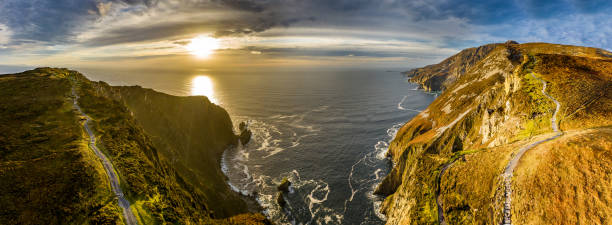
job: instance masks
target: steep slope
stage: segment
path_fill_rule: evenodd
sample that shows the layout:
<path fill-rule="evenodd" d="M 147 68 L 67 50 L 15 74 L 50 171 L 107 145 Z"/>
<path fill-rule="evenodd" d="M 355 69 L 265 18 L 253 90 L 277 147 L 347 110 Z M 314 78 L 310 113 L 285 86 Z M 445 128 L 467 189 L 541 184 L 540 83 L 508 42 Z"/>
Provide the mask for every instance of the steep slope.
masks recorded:
<path fill-rule="evenodd" d="M 114 168 L 121 188 L 139 224 L 211 224 L 215 223 L 228 224 L 244 223 L 257 224 L 267 222 L 262 215 L 246 214 L 222 220 L 215 219 L 247 211 L 239 208 L 228 208 L 225 215 L 215 212 L 212 208 L 222 205 L 245 205 L 239 198 L 235 204 L 216 201 L 205 197 L 212 194 L 198 188 L 160 154 L 150 137 L 133 118 L 131 111 L 96 82 L 91 82 L 78 72 L 62 69 L 42 68 L 18 74 L 0 76 L 2 117 L 0 141 L 1 150 L 0 167 L 0 190 L 4 192 L 1 199 L 0 224 L 64 224 L 68 223 L 103 224 L 123 224 L 123 217 L 101 163 L 87 144 L 90 138 L 81 126 L 81 117 L 72 107 L 71 87 L 75 88 L 79 107 L 92 119 L 88 124 L 96 138 L 97 148 L 106 155 Z"/>
<path fill-rule="evenodd" d="M 589 168 L 584 163 L 566 162 L 566 167 L 576 171 L 587 170 L 591 173 L 571 173 L 576 176 L 573 180 L 553 164 L 546 164 L 541 162 L 558 162 L 561 152 L 556 150 L 539 159 L 538 170 L 545 171 L 569 182 L 577 191 L 573 193 L 552 193 L 556 188 L 543 188 L 542 184 L 563 187 L 569 184 L 556 184 L 536 173 L 531 172 L 531 177 L 542 179 L 539 188 L 526 188 L 535 185 L 524 175 L 529 167 L 526 162 L 533 162 L 536 153 L 547 146 L 561 146 L 565 149 L 578 149 L 586 154 L 597 154 L 605 161 L 611 159 L 610 138 L 606 130 L 612 126 L 612 60 L 601 49 L 540 43 L 518 44 L 510 42 L 504 44 L 497 44 L 486 56 L 474 55 L 464 61 L 475 62 L 454 81 L 446 79 L 447 88 L 429 107 L 402 127 L 390 147 L 389 154 L 395 163 L 394 168 L 377 189 L 377 193 L 388 195 L 381 210 L 388 215 L 388 224 L 435 224 L 441 222 L 440 215 L 449 224 L 499 224 L 503 217 L 504 188 L 502 174 L 509 161 L 518 150 L 535 142 L 554 136 L 551 121 L 556 105 L 542 91 L 543 86 L 539 79 L 547 83 L 546 92 L 561 104 L 557 119 L 561 130 L 567 134 L 591 130 L 591 138 L 599 142 L 592 142 L 585 138 L 577 137 L 571 142 L 564 137 L 546 141 L 529 150 L 520 158 L 511 183 L 512 191 L 511 211 L 512 221 L 536 224 L 565 224 L 574 221 L 587 221 L 591 224 L 609 224 L 612 190 L 599 188 L 612 182 L 612 178 L 604 173 L 610 170 L 609 165 L 598 163 Z M 555 203 L 573 201 L 583 203 L 589 200 L 583 193 L 597 193 L 598 204 L 577 209 L 562 206 Z M 545 213 L 552 209 L 557 215 L 570 215 L 554 219 Z M 569 154 L 568 160 L 579 160 L 575 154 Z M 590 180 L 590 176 L 596 176 L 598 180 Z M 578 183 L 581 179 L 589 182 Z M 563 144 L 572 142 L 572 146 Z"/>
<path fill-rule="evenodd" d="M 110 224 L 121 223 L 120 210 L 116 204 L 103 168 L 96 160 L 96 155 L 86 147 L 88 142 L 79 123 L 79 117 L 73 109 L 70 94 L 71 83 L 67 80 L 47 73 L 31 71 L 26 73 L 0 76 L 0 193 L 0 224 L 52 224 L 71 223 Z"/>
<path fill-rule="evenodd" d="M 220 161 L 223 151 L 232 145 L 237 143 L 237 137 L 234 133 L 232 122 L 227 112 L 222 108 L 210 102 L 205 96 L 191 96 L 183 97 L 173 96 L 136 86 L 124 87 L 112 87 L 102 82 L 93 83 L 96 88 L 110 94 L 113 98 L 125 104 L 137 122 L 151 138 L 154 145 L 165 158 L 171 159 L 173 166 L 203 193 L 205 202 L 216 202 L 208 207 L 217 217 L 225 217 L 233 215 L 237 212 L 247 212 L 247 206 L 238 194 L 230 189 L 221 170 Z"/>
<path fill-rule="evenodd" d="M 91 148 L 99 159 L 106 172 L 108 180 L 109 180 L 112 192 L 113 192 L 118 200 L 118 204 L 121 209 L 123 213 L 123 217 L 124 221 L 127 225 L 134 225 L 138 224 L 137 220 L 132 211 L 130 206 L 130 202 L 126 199 L 121 187 L 120 188 L 120 183 L 113 165 L 108 158 L 97 146 L 97 139 L 90 127 L 92 120 L 88 115 L 84 113 L 78 103 L 79 96 L 76 91 L 76 87 L 78 84 L 75 79 L 68 78 L 71 80 L 73 104 L 74 107 L 81 117 L 85 119 L 85 120 L 82 124 L 89 138 L 89 148 Z"/>
<path fill-rule="evenodd" d="M 488 55 L 498 44 L 490 44 L 474 48 L 470 48 L 463 50 L 455 55 L 452 56 L 437 64 L 425 66 L 425 67 L 413 69 L 403 73 L 409 78 L 411 82 L 418 83 L 421 87 L 427 91 L 442 91 L 447 89 L 452 84 L 462 75 L 468 71 L 471 67 L 475 66 L 477 62 Z"/>

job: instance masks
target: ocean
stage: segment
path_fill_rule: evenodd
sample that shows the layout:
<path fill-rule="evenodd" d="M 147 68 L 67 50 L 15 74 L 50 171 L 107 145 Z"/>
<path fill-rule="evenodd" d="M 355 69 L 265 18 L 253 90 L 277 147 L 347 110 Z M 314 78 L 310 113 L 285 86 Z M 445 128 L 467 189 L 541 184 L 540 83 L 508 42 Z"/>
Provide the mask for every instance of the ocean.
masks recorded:
<path fill-rule="evenodd" d="M 220 72 L 144 73 L 132 72 L 126 73 L 83 70 L 84 74 L 92 80 L 101 80 L 113 85 L 138 85 L 174 95 L 206 95 L 213 102 L 220 105 L 228 111 L 236 128 L 240 122 L 245 121 L 253 132 L 252 140 L 248 144 L 227 150 L 222 157 L 222 168 L 234 190 L 255 197 L 265 210 L 264 215 L 280 224 L 383 224 L 385 217 L 378 212 L 382 198 L 372 194 L 375 187 L 391 169 L 391 162 L 385 156 L 389 143 L 399 128 L 431 103 L 436 96 L 417 89 L 418 85 L 409 83 L 399 72 L 369 71 L 329 71 L 224 73 Z M 287 204 L 283 209 L 276 204 L 277 185 L 286 177 L 292 184 L 289 193 L 284 195 Z"/>

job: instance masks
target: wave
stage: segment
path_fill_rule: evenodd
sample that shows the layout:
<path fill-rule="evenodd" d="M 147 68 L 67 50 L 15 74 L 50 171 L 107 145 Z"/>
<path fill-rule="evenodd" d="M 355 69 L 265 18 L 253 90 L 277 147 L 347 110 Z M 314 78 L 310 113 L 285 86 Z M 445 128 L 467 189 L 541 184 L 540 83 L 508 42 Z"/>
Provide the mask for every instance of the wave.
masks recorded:
<path fill-rule="evenodd" d="M 327 200 L 331 190 L 328 184 L 322 180 L 303 180 L 296 169 L 290 172 L 281 174 L 280 178 L 274 178 L 267 176 L 261 175 L 252 182 L 258 187 L 256 199 L 259 204 L 264 208 L 264 213 L 266 217 L 279 224 L 296 224 L 297 216 L 304 216 L 302 212 L 306 212 L 309 218 L 308 224 L 342 224 L 343 215 L 324 205 Z M 276 202 L 276 188 L 282 181 L 281 177 L 286 177 L 291 183 L 289 194 L 282 195 L 287 204 L 282 209 Z M 307 208 L 301 208 L 303 204 Z"/>
<path fill-rule="evenodd" d="M 351 205 L 358 195 L 371 202 L 370 210 L 364 211 L 368 216 L 363 216 L 365 224 L 387 219 L 380 212 L 380 206 L 384 199 L 373 194 L 375 188 L 382 180 L 386 174 L 386 168 L 388 161 L 386 155 L 391 141 L 403 124 L 396 124 L 387 130 L 387 135 L 382 138 L 373 146 L 374 150 L 361 156 L 351 167 L 347 180 L 351 192 L 345 201 L 344 208 L 336 209 L 328 207 L 326 203 L 331 192 L 331 188 L 328 183 L 320 179 L 303 180 L 297 170 L 283 173 L 276 177 L 262 175 L 257 165 L 251 165 L 256 171 L 251 171 L 248 165 L 250 160 L 269 157 L 285 150 L 298 146 L 304 138 L 316 134 L 320 129 L 304 124 L 308 114 L 314 112 L 328 109 L 323 107 L 300 114 L 286 115 L 276 115 L 268 118 L 269 122 L 261 120 L 249 120 L 249 127 L 253 132 L 252 143 L 245 146 L 240 145 L 225 152 L 222 158 L 222 169 L 228 178 L 228 183 L 232 189 L 246 196 L 254 196 L 257 201 L 264 209 L 263 213 L 271 220 L 279 224 L 294 224 L 302 222 L 309 224 L 342 224 L 347 211 L 351 210 Z M 276 202 L 277 187 L 285 176 L 291 181 L 290 192 L 282 197 L 288 204 L 282 209 Z M 276 126 L 272 124 L 287 124 L 288 126 Z"/>
<path fill-rule="evenodd" d="M 344 212 L 345 214 L 356 194 L 361 191 L 365 191 L 365 195 L 371 201 L 373 213 L 381 220 L 386 221 L 386 217 L 380 212 L 380 207 L 384 198 L 374 195 L 373 193 L 376 187 L 382 180 L 386 174 L 384 167 L 388 161 L 387 154 L 389 148 L 389 144 L 395 137 L 398 131 L 403 125 L 403 123 L 397 123 L 387 130 L 387 135 L 377 142 L 374 146 L 374 151 L 365 154 L 351 166 L 351 170 L 347 179 L 351 195 L 345 202 L 344 207 Z M 374 172 L 361 178 L 355 178 L 354 174 L 359 166 L 367 167 L 365 169 L 370 171 L 374 170 Z"/>
<path fill-rule="evenodd" d="M 304 138 L 318 134 L 321 129 L 313 125 L 307 123 L 305 120 L 311 113 L 320 112 L 327 110 L 328 106 L 321 106 L 312 110 L 297 114 L 285 115 L 274 115 L 267 118 L 267 121 L 261 120 L 249 120 L 249 127 L 253 133 L 253 141 L 260 144 L 257 150 L 267 152 L 267 155 L 262 158 L 266 158 L 277 154 L 291 148 L 299 146 Z M 279 127 L 272 124 L 281 124 L 287 126 Z M 288 138 L 285 134 L 292 134 Z"/>
<path fill-rule="evenodd" d="M 227 155 L 234 153 L 238 149 L 244 148 L 241 145 L 239 147 L 227 149 L 222 155 L 221 162 L 221 169 L 224 174 L 228 179 L 227 183 L 232 190 L 245 196 L 249 196 L 252 195 L 252 192 L 244 186 L 239 187 L 240 183 L 250 180 L 252 178 L 248 170 L 248 166 L 244 164 L 238 162 L 244 160 L 244 158 L 240 158 L 236 157 L 237 161 L 230 162 L 230 157 Z M 230 166 L 234 166 L 234 170 L 230 170 Z M 243 174 L 239 174 L 233 172 L 238 171 Z"/>
<path fill-rule="evenodd" d="M 297 170 L 282 173 L 277 177 L 272 177 L 261 174 L 259 166 L 249 164 L 250 160 L 259 161 L 300 145 L 304 138 L 317 135 L 321 128 L 307 123 L 310 114 L 327 110 L 329 106 L 321 106 L 309 111 L 297 114 L 283 115 L 276 115 L 265 118 L 248 120 L 253 135 L 250 143 L 245 146 L 240 145 L 224 152 L 222 159 L 222 170 L 228 178 L 228 183 L 233 190 L 248 196 L 254 196 L 257 201 L 264 209 L 263 213 L 271 220 L 279 224 L 295 224 L 298 220 L 312 224 L 341 224 L 344 217 L 342 213 L 326 206 L 327 199 L 331 191 L 330 186 L 324 181 L 319 179 L 303 180 Z M 277 187 L 285 176 L 291 181 L 290 192 L 283 196 L 288 204 L 283 208 L 279 207 L 276 201 Z M 253 167 L 255 171 L 249 170 L 249 165 Z"/>
<path fill-rule="evenodd" d="M 397 109 L 405 111 L 422 112 L 422 110 L 412 109 L 408 108 L 404 108 L 402 105 L 405 100 L 406 100 L 408 96 L 404 96 L 400 102 L 398 102 L 397 107 Z"/>
<path fill-rule="evenodd" d="M 310 136 L 317 135 L 322 128 L 308 124 L 310 114 L 327 110 L 327 105 L 303 113 L 284 115 L 276 115 L 265 118 L 249 120 L 249 127 L 253 133 L 252 141 L 246 146 L 238 146 L 223 153 L 222 161 L 222 169 L 228 178 L 228 182 L 232 189 L 244 195 L 253 196 L 264 209 L 263 213 L 271 220 L 279 224 L 294 224 L 298 223 L 313 224 L 342 224 L 345 219 L 345 215 L 353 215 L 356 209 L 363 210 L 362 206 L 353 209 L 350 204 L 357 204 L 362 205 L 364 200 L 370 203 L 366 212 L 359 211 L 358 213 L 365 213 L 362 223 L 379 223 L 387 219 L 380 212 L 380 206 L 384 199 L 373 194 L 375 188 L 382 180 L 387 172 L 388 160 L 386 156 L 391 142 L 403 124 L 396 124 L 387 130 L 385 135 L 373 146 L 373 151 L 363 154 L 351 167 L 350 173 L 346 179 L 351 192 L 344 203 L 344 208 L 332 208 L 333 203 L 327 203 L 331 192 L 331 188 L 328 183 L 321 179 L 304 180 L 296 170 L 282 173 L 274 177 L 263 175 L 261 165 L 253 165 L 252 162 L 260 162 L 264 159 L 300 145 L 304 139 Z M 288 204 L 283 208 L 279 207 L 276 201 L 277 187 L 285 176 L 291 183 L 290 192 L 282 197 Z M 406 100 L 406 96 L 399 105 Z"/>

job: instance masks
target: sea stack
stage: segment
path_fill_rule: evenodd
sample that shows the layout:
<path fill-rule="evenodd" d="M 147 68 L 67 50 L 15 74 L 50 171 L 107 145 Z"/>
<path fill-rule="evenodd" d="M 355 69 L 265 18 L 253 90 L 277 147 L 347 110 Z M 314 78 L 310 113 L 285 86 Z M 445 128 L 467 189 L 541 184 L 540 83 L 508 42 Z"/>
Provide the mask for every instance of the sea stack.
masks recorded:
<path fill-rule="evenodd" d="M 250 140 L 252 135 L 252 133 L 248 128 L 248 124 L 244 121 L 239 124 L 239 128 L 240 132 L 239 138 L 242 145 L 246 145 Z"/>

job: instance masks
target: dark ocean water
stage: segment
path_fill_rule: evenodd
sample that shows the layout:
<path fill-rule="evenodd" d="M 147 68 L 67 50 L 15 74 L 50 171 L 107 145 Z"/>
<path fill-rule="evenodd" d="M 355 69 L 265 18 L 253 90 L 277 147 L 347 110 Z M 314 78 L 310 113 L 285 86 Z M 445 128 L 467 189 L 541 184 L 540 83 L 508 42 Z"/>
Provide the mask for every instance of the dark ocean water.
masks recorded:
<path fill-rule="evenodd" d="M 208 95 L 211 100 L 225 108 L 230 114 L 236 126 L 240 121 L 247 121 L 254 134 L 250 144 L 225 151 L 222 167 L 234 189 L 246 195 L 254 195 L 265 210 L 265 214 L 277 223 L 309 224 L 384 224 L 384 217 L 377 213 L 382 198 L 372 195 L 372 191 L 390 169 L 390 162 L 384 157 L 388 144 L 399 127 L 428 106 L 436 97 L 416 89 L 417 85 L 408 83 L 400 74 L 374 71 L 326 72 L 224 73 L 164 74 L 127 74 L 85 71 L 86 76 L 94 80 L 102 80 L 114 85 L 139 85 L 175 95 Z M 282 210 L 276 203 L 276 187 L 285 176 L 292 182 L 291 192 L 284 197 L 289 204 Z"/>

